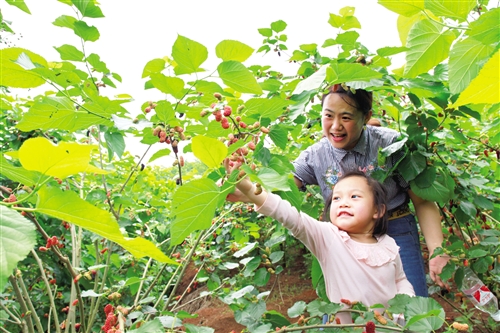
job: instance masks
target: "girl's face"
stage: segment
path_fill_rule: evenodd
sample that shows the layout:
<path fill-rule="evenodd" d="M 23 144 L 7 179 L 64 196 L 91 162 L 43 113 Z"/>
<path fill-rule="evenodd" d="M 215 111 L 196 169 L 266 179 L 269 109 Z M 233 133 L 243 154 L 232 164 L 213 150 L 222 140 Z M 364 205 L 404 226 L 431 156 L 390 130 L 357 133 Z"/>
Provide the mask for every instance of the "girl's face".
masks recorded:
<path fill-rule="evenodd" d="M 335 148 L 347 150 L 353 149 L 359 140 L 364 126 L 371 117 L 372 112 L 371 111 L 365 116 L 352 105 L 356 104 L 348 98 L 345 94 L 331 93 L 323 100 L 322 122 L 323 134 Z M 345 98 L 349 103 L 349 104 L 344 101 Z"/>
<path fill-rule="evenodd" d="M 337 226 L 338 228 L 347 232 L 352 236 L 358 234 L 361 236 L 372 236 L 375 222 L 379 215 L 374 201 L 373 191 L 363 177 L 353 176 L 340 180 L 334 187 L 331 207 L 330 212 L 330 218 L 333 224 Z"/>

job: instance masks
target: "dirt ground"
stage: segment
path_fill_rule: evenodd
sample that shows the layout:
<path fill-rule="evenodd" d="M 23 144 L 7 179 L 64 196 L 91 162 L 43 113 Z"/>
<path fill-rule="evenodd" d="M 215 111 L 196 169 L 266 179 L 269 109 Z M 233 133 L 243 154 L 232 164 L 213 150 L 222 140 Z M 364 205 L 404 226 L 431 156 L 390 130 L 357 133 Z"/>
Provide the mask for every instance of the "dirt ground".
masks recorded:
<path fill-rule="evenodd" d="M 307 275 L 303 268 L 298 262 L 296 267 L 290 268 L 278 275 L 273 275 L 267 285 L 261 290 L 271 290 L 271 293 L 266 301 L 267 310 L 275 310 L 285 315 L 290 307 L 298 301 L 303 301 L 308 303 L 318 298 L 315 291 L 312 287 L 311 280 L 303 277 Z M 192 302 L 181 308 L 183 310 L 193 314 L 197 314 L 198 318 L 184 319 L 183 322 L 201 326 L 211 327 L 218 333 L 240 332 L 246 327 L 235 322 L 233 311 L 226 304 L 219 300 L 214 298 L 203 298 L 203 299 Z M 454 308 L 441 297 L 437 296 L 433 296 L 443 307 L 445 311 L 448 324 L 452 323 L 456 317 L 461 316 Z M 191 293 L 184 299 L 184 303 L 197 298 L 204 289 L 203 286 Z M 191 281 L 194 275 L 194 271 L 188 271 L 183 280 L 183 285 Z M 475 328 L 471 333 L 483 333 L 487 332 Z M 441 328 L 438 332 L 444 332 L 445 328 Z M 292 322 L 298 320 L 287 318 Z"/>

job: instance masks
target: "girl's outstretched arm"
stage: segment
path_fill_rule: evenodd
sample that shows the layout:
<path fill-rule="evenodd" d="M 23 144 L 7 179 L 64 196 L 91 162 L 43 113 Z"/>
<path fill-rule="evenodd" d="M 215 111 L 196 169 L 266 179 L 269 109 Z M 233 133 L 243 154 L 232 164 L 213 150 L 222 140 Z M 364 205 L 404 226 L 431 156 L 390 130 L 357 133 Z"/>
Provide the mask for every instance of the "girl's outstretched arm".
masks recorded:
<path fill-rule="evenodd" d="M 264 189 L 260 190 L 257 190 L 257 186 L 255 186 L 245 174 L 238 182 L 236 186 L 240 193 L 237 198 L 242 198 L 244 202 L 251 202 L 259 207 L 263 205 L 263 204 L 267 198 L 268 194 Z M 242 163 L 234 162 L 231 167 L 229 159 L 224 160 L 224 165 L 228 174 L 229 174 L 234 170 L 238 170 Z M 235 201 L 234 199 L 230 201 Z"/>

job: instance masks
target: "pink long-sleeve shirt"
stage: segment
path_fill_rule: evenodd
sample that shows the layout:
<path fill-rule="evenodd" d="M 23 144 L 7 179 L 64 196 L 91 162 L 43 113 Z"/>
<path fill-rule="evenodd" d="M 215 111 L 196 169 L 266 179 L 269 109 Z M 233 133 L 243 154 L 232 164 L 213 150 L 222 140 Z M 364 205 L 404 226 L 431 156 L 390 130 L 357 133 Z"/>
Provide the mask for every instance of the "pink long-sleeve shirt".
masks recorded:
<path fill-rule="evenodd" d="M 331 302 L 340 303 L 341 298 L 353 301 L 359 301 L 368 306 L 375 304 L 382 304 L 387 306 L 387 302 L 397 294 L 415 295 L 413 288 L 405 275 L 399 253 L 399 248 L 393 238 L 387 235 L 379 236 L 376 243 L 362 243 L 354 241 L 348 234 L 331 223 L 318 221 L 303 213 L 299 212 L 287 201 L 270 192 L 262 207 L 257 207 L 257 211 L 278 220 L 315 255 L 321 266 L 325 281 L 327 296 Z"/>

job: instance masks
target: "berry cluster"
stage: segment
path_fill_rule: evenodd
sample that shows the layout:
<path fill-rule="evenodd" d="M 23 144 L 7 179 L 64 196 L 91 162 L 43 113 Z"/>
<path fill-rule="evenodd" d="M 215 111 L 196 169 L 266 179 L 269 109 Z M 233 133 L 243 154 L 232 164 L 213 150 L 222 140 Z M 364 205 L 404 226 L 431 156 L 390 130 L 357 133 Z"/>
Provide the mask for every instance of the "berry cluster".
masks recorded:
<path fill-rule="evenodd" d="M 158 104 L 151 102 L 153 101 L 150 101 L 148 106 L 144 109 L 144 111 L 146 114 L 151 112 L 157 105 Z"/>
<path fill-rule="evenodd" d="M 39 251 L 44 252 L 45 252 L 50 248 L 53 246 L 56 247 L 60 248 L 64 247 L 64 244 L 60 242 L 57 236 L 53 236 L 49 238 L 48 237 L 46 244 L 46 246 L 43 246 L 39 247 Z"/>
<path fill-rule="evenodd" d="M 106 333 L 120 333 L 118 322 L 118 318 L 116 314 L 115 313 L 115 309 L 112 304 L 107 304 L 104 308 L 104 312 L 106 316 L 106 320 L 104 325 L 101 328 L 102 331 Z"/>

